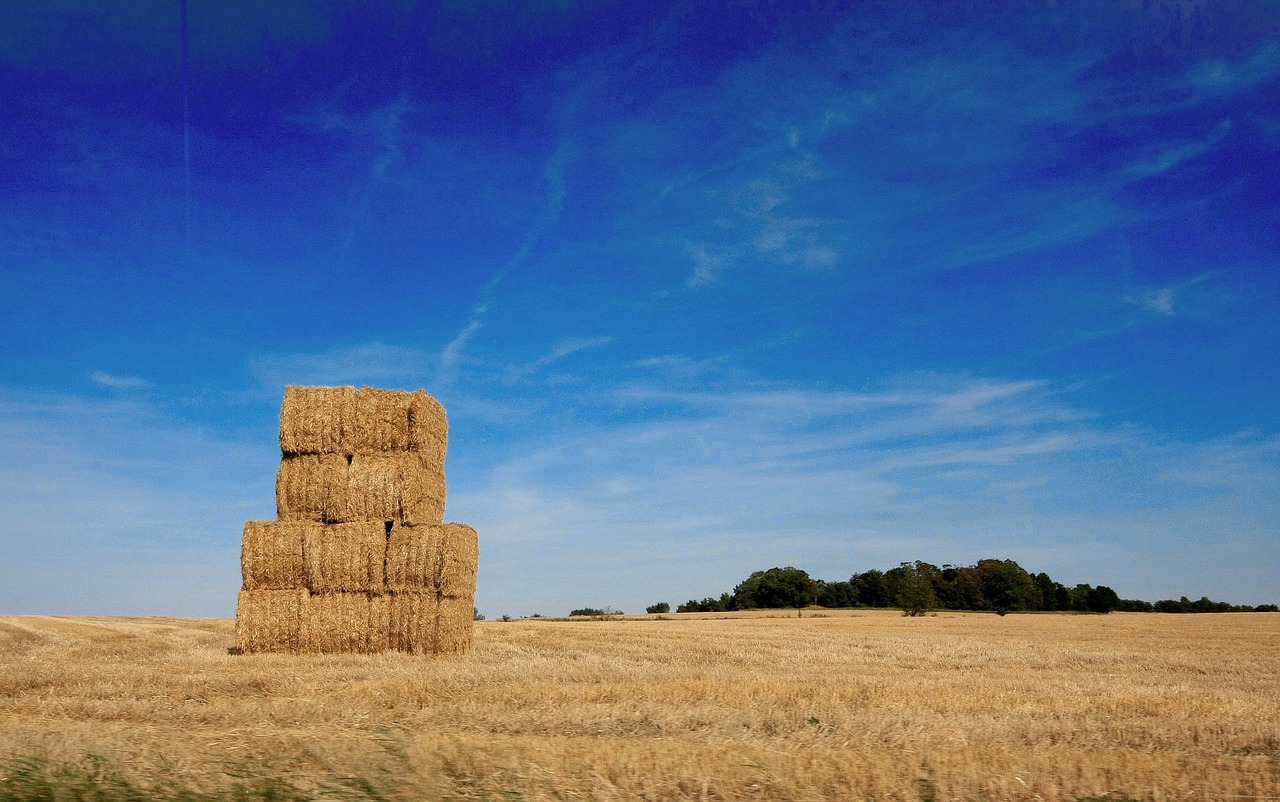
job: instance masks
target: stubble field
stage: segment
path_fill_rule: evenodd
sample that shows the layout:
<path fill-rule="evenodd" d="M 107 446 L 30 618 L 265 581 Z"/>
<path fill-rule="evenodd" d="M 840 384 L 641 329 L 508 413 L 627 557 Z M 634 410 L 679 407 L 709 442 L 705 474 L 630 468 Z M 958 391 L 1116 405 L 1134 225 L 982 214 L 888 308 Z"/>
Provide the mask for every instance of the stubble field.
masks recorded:
<path fill-rule="evenodd" d="M 804 619 L 770 615 L 633 617 L 604 621 L 535 620 L 478 622 L 475 653 L 465 657 L 233 655 L 230 619 L 0 617 L 0 797 L 14 798 L 15 778 L 74 764 L 144 788 L 153 782 L 212 795 L 269 778 L 300 794 L 386 799 L 666 800 L 949 799 L 1280 800 L 1280 614 L 940 615 L 912 620 L 888 611 L 808 612 Z"/>

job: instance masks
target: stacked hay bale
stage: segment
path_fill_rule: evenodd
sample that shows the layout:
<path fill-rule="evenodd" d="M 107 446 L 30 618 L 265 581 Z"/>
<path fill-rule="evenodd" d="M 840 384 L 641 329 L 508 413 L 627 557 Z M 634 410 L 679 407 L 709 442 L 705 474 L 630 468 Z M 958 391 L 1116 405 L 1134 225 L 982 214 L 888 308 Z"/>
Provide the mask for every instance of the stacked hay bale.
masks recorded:
<path fill-rule="evenodd" d="M 236 643 L 243 652 L 325 653 L 394 650 L 432 654 L 457 654 L 470 650 L 478 552 L 477 533 L 465 524 L 444 523 L 447 423 L 444 408 L 425 391 L 405 392 L 368 388 L 287 386 L 280 424 L 281 463 L 276 482 L 277 520 L 245 523 L 241 557 L 243 580 L 236 617 Z"/>

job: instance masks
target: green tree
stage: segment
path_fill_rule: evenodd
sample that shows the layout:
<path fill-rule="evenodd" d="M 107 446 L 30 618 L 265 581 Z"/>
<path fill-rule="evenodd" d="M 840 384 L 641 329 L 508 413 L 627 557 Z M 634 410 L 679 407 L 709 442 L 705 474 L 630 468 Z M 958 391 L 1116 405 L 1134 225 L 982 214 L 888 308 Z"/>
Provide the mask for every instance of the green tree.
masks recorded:
<path fill-rule="evenodd" d="M 837 581 L 829 582 L 817 580 L 817 604 L 827 608 L 847 608 L 857 606 L 857 599 L 851 583 L 846 581 Z"/>
<path fill-rule="evenodd" d="M 885 577 L 885 573 L 877 569 L 852 575 L 849 583 L 857 604 L 868 607 L 877 608 L 883 608 L 893 606 L 894 600 Z"/>
<path fill-rule="evenodd" d="M 989 609 L 1011 611 L 1039 610 L 1043 608 L 1041 591 L 1034 579 L 1013 560 L 984 559 L 979 561 L 976 567 L 981 581 L 982 594 Z"/>
<path fill-rule="evenodd" d="M 801 608 L 813 603 L 817 595 L 818 585 L 805 571 L 789 566 L 784 568 L 775 567 L 767 570 L 754 572 L 734 589 L 733 595 L 737 609 L 794 607 Z"/>
<path fill-rule="evenodd" d="M 653 614 L 664 614 L 670 612 L 670 607 L 669 603 L 663 602 L 659 602 L 646 608 L 646 613 Z"/>
<path fill-rule="evenodd" d="M 938 601 L 933 589 L 928 564 L 917 561 L 916 563 L 904 562 L 885 574 L 885 579 L 893 595 L 896 605 L 902 609 L 907 616 L 921 616 L 938 607 Z"/>

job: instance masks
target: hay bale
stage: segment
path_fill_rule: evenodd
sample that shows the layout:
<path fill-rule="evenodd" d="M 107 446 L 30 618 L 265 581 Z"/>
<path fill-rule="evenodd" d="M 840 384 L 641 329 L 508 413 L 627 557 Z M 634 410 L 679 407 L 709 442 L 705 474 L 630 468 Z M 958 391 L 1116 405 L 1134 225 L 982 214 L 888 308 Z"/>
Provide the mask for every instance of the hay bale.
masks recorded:
<path fill-rule="evenodd" d="M 307 531 L 321 528 L 321 524 L 308 522 L 247 521 L 243 531 L 241 557 L 243 590 L 284 590 L 305 587 L 305 575 L 303 557 L 303 542 Z"/>
<path fill-rule="evenodd" d="M 301 629 L 302 611 L 308 597 L 306 589 L 289 590 L 249 590 L 240 592 L 238 599 L 235 632 L 236 645 L 243 653 L 272 652 L 296 653 L 299 649 Z"/>
<path fill-rule="evenodd" d="M 411 392 L 373 388 L 287 386 L 281 412 L 280 443 L 282 454 L 348 454 L 414 451 L 429 454 L 442 465 L 447 444 L 447 419 L 443 407 L 423 389 Z"/>
<path fill-rule="evenodd" d="M 310 594 L 302 608 L 299 650 L 304 653 L 367 653 L 375 650 L 375 646 L 385 642 L 385 635 L 378 628 L 380 620 L 373 615 L 374 607 L 368 594 L 361 593 Z"/>
<path fill-rule="evenodd" d="M 424 525 L 420 526 L 393 526 L 387 547 L 386 564 L 386 587 L 393 592 L 425 593 L 438 591 L 438 555 L 443 533 L 443 525 Z"/>
<path fill-rule="evenodd" d="M 407 452 L 410 448 L 410 392 L 363 387 L 356 392 L 355 425 L 356 436 L 353 446 L 353 453 Z"/>
<path fill-rule="evenodd" d="M 313 387 L 292 385 L 286 387 L 281 411 L 279 440 L 282 453 L 291 454 L 351 453 L 356 439 L 355 429 L 357 390 L 353 387 Z"/>
<path fill-rule="evenodd" d="M 457 655 L 469 652 L 473 646 L 474 597 L 470 595 L 459 597 L 443 596 L 439 598 L 438 604 L 433 653 L 440 655 Z"/>
<path fill-rule="evenodd" d="M 479 556 L 478 536 L 475 529 L 465 524 L 451 522 L 443 525 L 439 554 L 439 564 L 437 576 L 437 590 L 446 597 L 474 597 L 478 570 Z"/>
<path fill-rule="evenodd" d="M 370 652 L 379 652 L 388 650 L 390 646 L 390 597 L 385 594 L 369 596 L 369 625 L 370 637 L 368 645 Z"/>
<path fill-rule="evenodd" d="M 412 451 L 420 454 L 442 470 L 447 446 L 447 419 L 443 407 L 424 390 L 409 392 L 366 387 L 357 390 L 354 427 L 356 432 L 351 453 L 366 454 Z"/>
<path fill-rule="evenodd" d="M 280 520 L 307 520 L 321 522 L 343 521 L 342 516 L 348 505 L 346 494 L 348 461 L 345 456 L 334 454 L 303 454 L 283 457 L 277 474 L 276 489 L 277 515 Z"/>
<path fill-rule="evenodd" d="M 386 527 L 383 521 L 362 521 L 327 525 L 313 525 L 306 532 L 303 548 L 305 571 L 305 586 L 313 593 L 363 592 L 381 593 L 385 588 L 384 571 L 387 542 Z"/>
<path fill-rule="evenodd" d="M 387 597 L 389 630 L 388 643 L 390 649 L 418 654 L 432 654 L 434 649 L 437 613 L 439 606 L 438 596 L 434 592 L 424 593 L 392 593 Z"/>
<path fill-rule="evenodd" d="M 448 432 L 447 416 L 444 407 L 433 397 L 424 390 L 417 390 L 410 394 L 408 401 L 409 431 L 408 450 L 425 454 L 437 455 L 442 466 L 447 448 Z"/>
<path fill-rule="evenodd" d="M 443 521 L 446 491 L 443 468 L 430 464 L 430 460 L 417 453 L 399 453 L 395 454 L 355 455 L 348 467 L 345 520 L 391 520 L 403 525 L 438 524 Z"/>
<path fill-rule="evenodd" d="M 398 592 L 435 592 L 448 596 L 474 595 L 478 565 L 478 538 L 474 529 L 464 524 L 450 523 L 441 525 L 399 526 L 393 528 L 388 544 L 386 559 L 386 578 L 388 590 Z"/>
<path fill-rule="evenodd" d="M 276 489 L 278 517 L 283 520 L 310 520 L 332 523 L 375 520 L 395 522 L 406 525 L 442 523 L 445 501 L 445 480 L 442 468 L 435 468 L 418 453 L 402 452 L 385 454 L 329 455 L 306 455 L 284 456 L 278 472 Z"/>

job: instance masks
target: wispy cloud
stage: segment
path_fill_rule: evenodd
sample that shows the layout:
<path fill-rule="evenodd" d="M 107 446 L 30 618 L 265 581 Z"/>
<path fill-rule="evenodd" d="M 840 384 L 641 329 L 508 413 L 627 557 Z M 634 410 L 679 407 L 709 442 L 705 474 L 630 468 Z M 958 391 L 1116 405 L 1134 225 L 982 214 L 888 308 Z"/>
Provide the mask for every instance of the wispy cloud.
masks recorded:
<path fill-rule="evenodd" d="M 675 601 L 731 587 L 751 570 L 786 561 L 828 577 L 914 558 L 949 563 L 1005 555 L 1067 580 L 1106 582 L 1133 596 L 1173 593 L 1170 577 L 1194 574 L 1194 566 L 1170 557 L 1171 541 L 1160 537 L 1174 507 L 1183 515 L 1179 538 L 1218 515 L 1238 548 L 1261 555 L 1262 542 L 1251 540 L 1266 516 L 1255 482 L 1278 486 L 1274 443 L 1216 444 L 1216 482 L 1251 499 L 1243 508 L 1220 488 L 1191 502 L 1173 489 L 1181 464 L 1194 464 L 1203 445 L 1148 442 L 1132 430 L 1098 428 L 1089 412 L 1055 401 L 1055 388 L 1041 381 L 937 380 L 931 388 L 904 386 L 872 393 L 787 388 L 678 392 L 641 384 L 619 389 L 607 402 L 634 411 L 628 424 L 549 426 L 546 438 L 472 476 L 451 494 L 450 514 L 471 520 L 487 534 L 480 607 L 515 605 L 520 598 L 556 609 L 596 601 L 625 607 L 649 603 L 654 592 L 670 593 Z M 1117 555 L 1165 561 L 1170 575 L 1140 578 L 1113 565 Z M 1272 464 L 1268 473 L 1257 474 L 1259 462 Z"/>
<path fill-rule="evenodd" d="M 420 387 L 436 365 L 438 358 L 422 350 L 388 345 L 375 342 L 317 354 L 261 355 L 250 360 L 250 368 L 259 386 L 274 396 L 287 384 L 341 385 L 345 384 Z"/>
<path fill-rule="evenodd" d="M 1162 173 L 1184 162 L 1204 154 L 1223 141 L 1231 131 L 1233 126 L 1231 120 L 1223 120 L 1208 134 L 1201 138 L 1165 146 L 1165 150 L 1156 158 L 1131 165 L 1128 169 L 1130 173 L 1140 177 L 1148 177 Z"/>
<path fill-rule="evenodd" d="M 550 351 L 533 361 L 525 364 L 509 366 L 503 370 L 503 381 L 511 383 L 529 378 L 555 363 L 575 353 L 585 350 L 605 346 L 613 342 L 613 337 L 604 336 L 592 338 L 569 338 L 556 343 Z"/>
<path fill-rule="evenodd" d="M 1188 314 L 1200 317 L 1216 314 L 1230 302 L 1230 293 L 1221 289 L 1213 289 L 1203 286 L 1213 281 L 1219 274 L 1215 271 L 1209 271 L 1185 280 L 1128 294 L 1122 299 L 1127 303 L 1138 306 L 1147 311 L 1166 318 L 1172 318 Z"/>
<path fill-rule="evenodd" d="M 279 457 L 269 430 L 253 442 L 220 439 L 204 427 L 185 423 L 152 403 L 20 392 L 0 387 L 0 434 L 7 446 L 0 458 L 0 567 L 0 608 L 10 612 L 101 614 L 230 615 L 238 582 L 238 540 L 244 520 L 273 517 L 272 479 Z"/>
<path fill-rule="evenodd" d="M 468 323 L 443 350 L 433 385 L 442 388 L 449 388 L 454 384 L 465 358 L 467 346 L 483 325 L 483 320 L 498 290 L 509 274 L 529 261 L 538 243 L 557 222 L 563 210 L 567 192 L 564 173 L 568 154 L 568 142 L 563 138 L 542 173 L 548 187 L 541 214 L 527 233 L 517 251 L 493 273 L 481 290 L 481 298 L 472 310 Z"/>
<path fill-rule="evenodd" d="M 140 377 L 125 375 L 115 375 L 96 370 L 89 377 L 92 382 L 114 390 L 133 390 L 142 389 L 152 386 L 150 382 Z"/>

